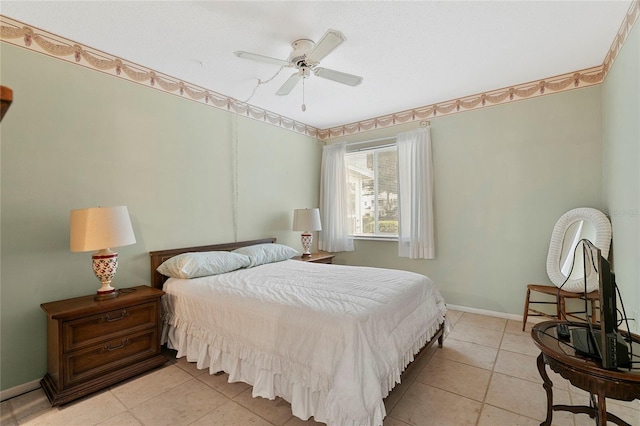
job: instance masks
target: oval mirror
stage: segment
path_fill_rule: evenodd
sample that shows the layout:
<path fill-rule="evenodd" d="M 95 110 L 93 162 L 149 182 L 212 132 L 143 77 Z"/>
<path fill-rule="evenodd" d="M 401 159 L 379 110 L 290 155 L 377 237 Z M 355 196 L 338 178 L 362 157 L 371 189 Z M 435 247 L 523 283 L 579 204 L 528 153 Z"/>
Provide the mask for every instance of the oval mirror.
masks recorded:
<path fill-rule="evenodd" d="M 608 258 L 611 236 L 611 226 L 607 217 L 597 209 L 589 208 L 577 208 L 566 213 L 559 219 L 554 227 L 549 248 L 547 263 L 547 273 L 552 283 L 566 291 L 575 292 L 584 292 L 584 272 L 582 251 L 580 247 L 576 247 L 582 239 L 587 239 L 600 249 L 603 257 Z M 597 283 L 589 283 L 587 291 L 596 290 Z"/>

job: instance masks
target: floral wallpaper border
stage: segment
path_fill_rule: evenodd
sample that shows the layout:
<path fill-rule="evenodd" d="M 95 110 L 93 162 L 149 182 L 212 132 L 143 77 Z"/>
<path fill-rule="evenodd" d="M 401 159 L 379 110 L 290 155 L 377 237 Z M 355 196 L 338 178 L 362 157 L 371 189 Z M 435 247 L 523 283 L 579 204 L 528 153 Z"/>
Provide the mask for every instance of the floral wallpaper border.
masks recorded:
<path fill-rule="evenodd" d="M 546 79 L 527 83 L 430 105 L 339 126 L 319 131 L 321 139 L 330 139 L 414 121 L 423 120 L 494 105 L 530 98 L 547 94 L 560 92 L 599 84 L 603 82 L 615 59 L 634 24 L 639 14 L 640 8 L 640 0 L 634 0 L 631 5 L 602 64 L 591 68 Z"/>
<path fill-rule="evenodd" d="M 221 109 L 226 110 L 322 140 L 326 140 L 410 122 L 423 120 L 500 104 L 599 84 L 603 82 L 616 57 L 639 15 L 640 7 L 640 0 L 634 0 L 631 5 L 602 64 L 594 67 L 541 80 L 495 90 L 386 115 L 326 129 L 319 129 L 272 112 L 257 107 L 158 72 L 30 26 L 0 14 L 0 40 L 24 48 L 51 56 L 156 89 Z"/>

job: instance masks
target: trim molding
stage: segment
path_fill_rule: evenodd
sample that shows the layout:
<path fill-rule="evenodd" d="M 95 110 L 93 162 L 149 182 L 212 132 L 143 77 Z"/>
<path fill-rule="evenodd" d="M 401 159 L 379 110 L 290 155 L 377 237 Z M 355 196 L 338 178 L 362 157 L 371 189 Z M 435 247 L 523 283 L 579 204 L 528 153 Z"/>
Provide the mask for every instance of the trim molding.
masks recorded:
<path fill-rule="evenodd" d="M 321 139 L 330 139 L 411 122 L 425 120 L 500 104 L 508 103 L 519 100 L 533 98 L 547 94 L 556 93 L 599 84 L 604 80 L 605 75 L 601 65 L 577 72 L 564 74 L 560 76 L 478 94 L 390 114 L 370 119 L 335 127 L 320 131 Z"/>
<path fill-rule="evenodd" d="M 7 389 L 0 391 L 0 401 L 4 401 L 6 400 L 40 388 L 40 379 L 32 381 Z"/>
<path fill-rule="evenodd" d="M 46 31 L 29 26 L 19 21 L 0 15 L 0 40 L 4 42 L 94 70 L 101 72 L 155 89 L 220 109 L 239 114 L 319 139 L 319 132 L 316 128 L 269 111 L 254 106 L 193 84 L 185 82 L 170 76 L 109 54 L 74 42 Z"/>
<path fill-rule="evenodd" d="M 638 17 L 640 9 L 640 0 L 633 0 L 608 52 L 601 65 L 544 79 L 407 110 L 326 129 L 319 129 L 283 116 L 153 70 L 33 27 L 0 14 L 0 41 L 37 52 L 171 94 L 244 116 L 325 141 L 349 135 L 472 110 L 600 84 L 604 81 L 627 37 Z"/>
<path fill-rule="evenodd" d="M 487 310 L 469 307 L 458 305 L 447 304 L 447 307 L 452 309 L 452 310 L 482 315 L 500 318 L 522 322 L 523 318 L 523 315 L 505 313 L 501 312 Z"/>
<path fill-rule="evenodd" d="M 331 128 L 320 131 L 321 139 L 330 139 L 405 123 L 438 117 L 509 102 L 596 85 L 602 83 L 605 79 L 607 74 L 638 17 L 640 9 L 640 0 L 633 0 L 626 15 L 602 64 L 591 68 L 537 81 L 531 82 L 430 105 Z"/>

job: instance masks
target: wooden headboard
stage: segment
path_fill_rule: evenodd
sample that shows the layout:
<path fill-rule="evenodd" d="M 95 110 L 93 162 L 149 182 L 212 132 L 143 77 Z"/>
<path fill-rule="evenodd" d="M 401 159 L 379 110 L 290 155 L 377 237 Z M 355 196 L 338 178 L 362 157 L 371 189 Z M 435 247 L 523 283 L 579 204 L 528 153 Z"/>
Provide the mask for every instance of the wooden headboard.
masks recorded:
<path fill-rule="evenodd" d="M 219 251 L 231 251 L 241 247 L 251 246 L 256 244 L 275 243 L 277 238 L 267 238 L 263 239 L 211 245 L 173 249 L 150 252 L 151 282 L 152 287 L 162 289 L 164 283 L 168 278 L 157 272 L 157 269 L 163 262 L 172 257 L 183 253 L 194 252 Z"/>

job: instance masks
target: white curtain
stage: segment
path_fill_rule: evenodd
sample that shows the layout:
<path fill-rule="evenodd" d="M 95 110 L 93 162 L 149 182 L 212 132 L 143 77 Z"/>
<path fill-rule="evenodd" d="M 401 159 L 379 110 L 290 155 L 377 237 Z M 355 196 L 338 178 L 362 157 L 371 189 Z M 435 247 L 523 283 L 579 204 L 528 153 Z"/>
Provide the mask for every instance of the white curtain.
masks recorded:
<path fill-rule="evenodd" d="M 353 251 L 354 247 L 353 239 L 349 237 L 348 220 L 348 195 L 347 170 L 345 161 L 346 147 L 346 142 L 338 143 L 324 146 L 322 155 L 321 172 L 320 199 L 319 205 L 322 222 L 322 229 L 319 233 L 319 239 L 318 243 L 319 249 L 330 252 Z"/>
<path fill-rule="evenodd" d="M 433 216 L 433 174 L 430 133 L 429 126 L 413 131 L 405 132 L 397 135 L 398 177 L 399 246 L 399 256 L 414 259 L 433 259 L 435 255 Z"/>

